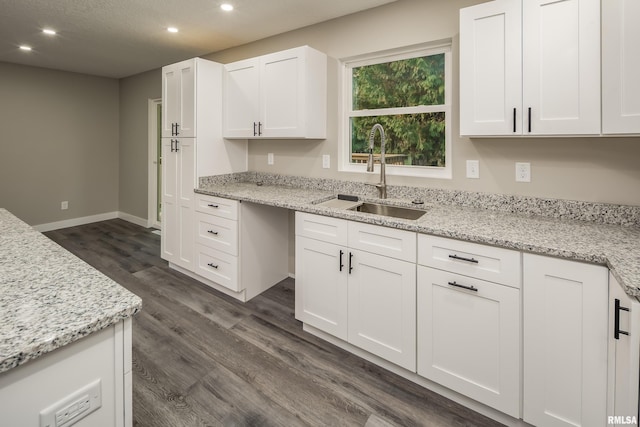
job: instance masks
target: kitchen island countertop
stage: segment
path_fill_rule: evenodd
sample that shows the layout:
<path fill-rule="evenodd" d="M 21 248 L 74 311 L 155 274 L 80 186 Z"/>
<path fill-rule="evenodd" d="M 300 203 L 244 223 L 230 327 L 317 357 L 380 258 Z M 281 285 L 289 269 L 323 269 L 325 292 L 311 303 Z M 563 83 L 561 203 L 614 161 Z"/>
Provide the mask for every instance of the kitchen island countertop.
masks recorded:
<path fill-rule="evenodd" d="M 132 316 L 141 309 L 141 299 L 61 247 L 4 209 L 0 209 L 0 374 L 77 340 Z"/>
<path fill-rule="evenodd" d="M 422 207 L 427 213 L 417 220 L 400 219 L 323 206 L 319 204 L 336 196 L 336 191 L 311 186 L 275 185 L 270 183 L 259 185 L 252 181 L 241 182 L 220 180 L 210 182 L 202 182 L 196 192 L 204 194 L 362 222 L 512 249 L 520 251 L 604 265 L 609 268 L 629 295 L 635 297 L 640 296 L 640 227 L 608 224 L 588 221 L 511 213 L 495 210 L 426 202 Z M 360 197 L 365 200 L 411 207 L 411 200 L 391 198 L 384 200 Z"/>

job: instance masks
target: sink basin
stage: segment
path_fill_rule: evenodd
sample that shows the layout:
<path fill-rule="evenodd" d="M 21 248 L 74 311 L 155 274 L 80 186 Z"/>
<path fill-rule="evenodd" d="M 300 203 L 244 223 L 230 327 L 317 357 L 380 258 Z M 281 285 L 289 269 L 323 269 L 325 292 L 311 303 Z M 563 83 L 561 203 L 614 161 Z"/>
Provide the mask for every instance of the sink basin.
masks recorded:
<path fill-rule="evenodd" d="M 405 219 L 414 220 L 418 219 L 426 213 L 426 211 L 422 210 L 386 205 L 366 202 L 350 208 L 350 210 L 398 218 Z"/>

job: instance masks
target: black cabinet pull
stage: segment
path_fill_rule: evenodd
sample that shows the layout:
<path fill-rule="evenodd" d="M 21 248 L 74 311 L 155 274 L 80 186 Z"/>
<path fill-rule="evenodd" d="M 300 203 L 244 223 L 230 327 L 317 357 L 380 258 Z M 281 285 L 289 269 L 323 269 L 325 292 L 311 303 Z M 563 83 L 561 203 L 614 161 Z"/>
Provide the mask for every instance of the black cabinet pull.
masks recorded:
<path fill-rule="evenodd" d="M 257 123 L 255 122 L 253 122 L 253 135 L 256 136 L 257 136 Z"/>
<path fill-rule="evenodd" d="M 219 233 L 217 231 L 209 230 L 207 232 L 213 235 L 216 235 L 216 237 Z"/>
<path fill-rule="evenodd" d="M 629 308 L 621 306 L 619 299 L 615 299 L 614 323 L 614 337 L 617 341 L 619 339 L 619 335 L 621 334 L 629 336 L 629 332 L 627 331 L 620 330 L 620 311 L 625 311 L 629 312 L 630 310 Z"/>
<path fill-rule="evenodd" d="M 178 127 L 179 129 L 179 125 L 177 122 L 175 125 L 175 136 L 178 136 L 179 134 Z"/>
<path fill-rule="evenodd" d="M 473 258 L 468 258 L 462 257 L 455 255 L 449 255 L 449 258 L 453 258 L 452 259 L 464 261 L 472 263 L 479 263 L 479 261 Z"/>
<path fill-rule="evenodd" d="M 211 267 L 215 269 L 218 269 L 218 265 L 214 265 L 213 263 L 209 263 L 207 264 L 210 268 Z"/>
<path fill-rule="evenodd" d="M 352 263 L 353 253 L 350 252 L 349 255 L 349 270 L 348 270 L 350 275 L 353 269 Z"/>
<path fill-rule="evenodd" d="M 515 134 L 517 130 L 516 127 L 516 109 L 514 106 L 513 111 L 513 131 Z"/>
<path fill-rule="evenodd" d="M 531 123 L 531 117 L 532 109 L 530 106 L 528 109 L 528 132 L 531 133 L 532 124 Z"/>
<path fill-rule="evenodd" d="M 179 150 L 178 146 L 179 142 L 180 141 L 176 139 L 175 142 L 175 152 L 178 152 Z"/>
<path fill-rule="evenodd" d="M 171 136 L 175 136 L 175 123 L 172 123 L 171 125 L 172 127 L 171 132 Z"/>
<path fill-rule="evenodd" d="M 212 204 L 208 204 L 208 207 L 217 208 L 219 208 L 219 205 Z"/>
<path fill-rule="evenodd" d="M 174 149 L 174 140 L 172 139 L 170 140 L 171 146 L 171 152 L 172 152 L 176 151 Z"/>
<path fill-rule="evenodd" d="M 261 136 L 262 134 L 262 123 L 260 122 L 258 122 L 258 136 Z"/>
<path fill-rule="evenodd" d="M 473 286 L 468 286 L 459 284 L 454 281 L 455 282 L 448 282 L 448 285 L 464 289 L 476 292 L 478 291 L 478 288 L 476 288 Z"/>
<path fill-rule="evenodd" d="M 340 273 L 342 271 L 344 266 L 343 262 L 343 258 L 344 252 L 341 250 L 340 249 L 339 256 L 339 269 Z"/>

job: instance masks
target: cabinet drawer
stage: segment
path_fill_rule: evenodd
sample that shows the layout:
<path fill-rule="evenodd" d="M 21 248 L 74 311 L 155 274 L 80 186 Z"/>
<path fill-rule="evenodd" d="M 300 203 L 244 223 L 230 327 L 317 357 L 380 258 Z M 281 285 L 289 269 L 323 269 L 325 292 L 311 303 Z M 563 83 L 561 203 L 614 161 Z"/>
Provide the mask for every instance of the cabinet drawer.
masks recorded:
<path fill-rule="evenodd" d="M 206 213 L 233 220 L 238 220 L 238 211 L 239 201 L 199 194 L 196 194 L 196 211 Z"/>
<path fill-rule="evenodd" d="M 513 287 L 520 288 L 521 280 L 521 254 L 517 251 L 451 239 L 425 235 L 418 235 L 418 264 L 502 284 Z"/>
<path fill-rule="evenodd" d="M 238 222 L 236 221 L 200 212 L 196 212 L 197 229 L 196 236 L 196 242 L 205 246 L 222 251 L 231 255 L 238 256 Z"/>
<path fill-rule="evenodd" d="M 348 237 L 349 247 L 410 262 L 416 262 L 416 233 L 412 232 L 356 222 L 350 222 L 348 229 Z"/>
<path fill-rule="evenodd" d="M 234 291 L 238 292 L 241 291 L 239 284 L 238 262 L 238 258 L 229 254 L 209 248 L 200 244 L 196 244 L 196 273 L 203 277 Z"/>
<path fill-rule="evenodd" d="M 347 246 L 347 235 L 348 221 L 340 219 L 305 213 L 296 212 L 296 227 L 295 231 L 296 235 L 307 237 L 343 246 Z"/>

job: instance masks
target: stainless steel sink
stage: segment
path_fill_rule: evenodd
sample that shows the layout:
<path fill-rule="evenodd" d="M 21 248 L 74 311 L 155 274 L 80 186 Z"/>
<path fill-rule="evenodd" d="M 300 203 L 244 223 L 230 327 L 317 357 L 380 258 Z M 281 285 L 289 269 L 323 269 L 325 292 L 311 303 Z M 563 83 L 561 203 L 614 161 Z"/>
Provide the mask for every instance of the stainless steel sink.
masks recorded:
<path fill-rule="evenodd" d="M 405 219 L 414 220 L 418 219 L 427 212 L 423 210 L 421 210 L 387 205 L 365 202 L 349 209 L 350 210 L 398 218 Z"/>

